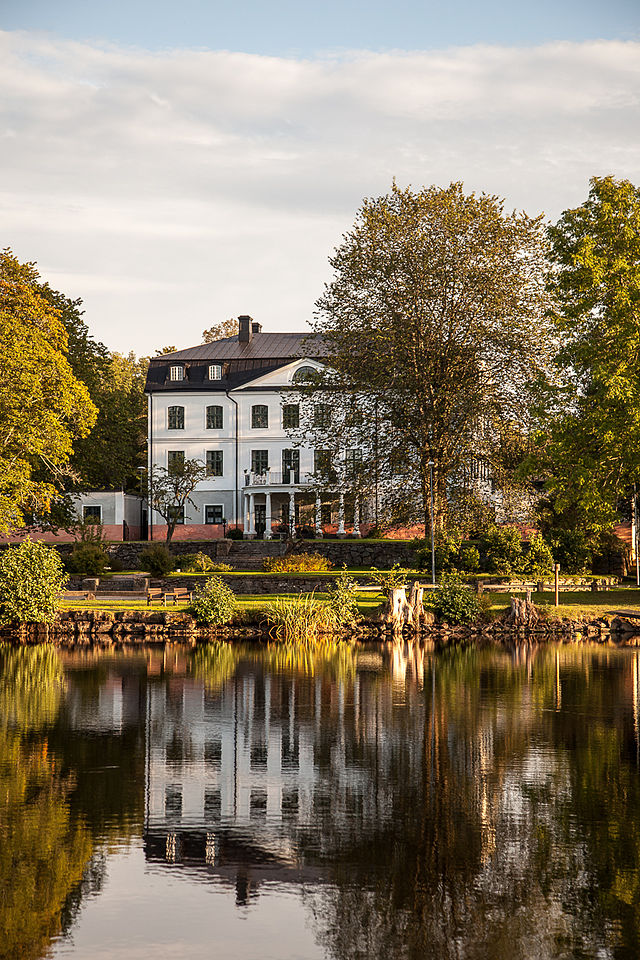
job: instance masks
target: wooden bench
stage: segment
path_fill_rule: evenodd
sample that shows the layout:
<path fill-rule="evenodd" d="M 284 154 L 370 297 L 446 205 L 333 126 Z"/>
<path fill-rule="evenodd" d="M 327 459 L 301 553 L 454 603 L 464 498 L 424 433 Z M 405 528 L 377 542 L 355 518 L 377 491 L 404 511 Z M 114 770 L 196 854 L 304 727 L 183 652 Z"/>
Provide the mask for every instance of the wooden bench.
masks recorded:
<path fill-rule="evenodd" d="M 171 591 L 167 591 L 165 594 L 165 603 L 167 599 L 172 600 L 175 606 L 179 602 L 192 602 L 192 592 L 183 587 L 179 587 Z"/>
<path fill-rule="evenodd" d="M 146 597 L 147 601 L 147 606 L 151 605 L 155 602 L 163 602 L 166 606 L 166 596 L 162 589 L 158 588 L 148 588 Z"/>

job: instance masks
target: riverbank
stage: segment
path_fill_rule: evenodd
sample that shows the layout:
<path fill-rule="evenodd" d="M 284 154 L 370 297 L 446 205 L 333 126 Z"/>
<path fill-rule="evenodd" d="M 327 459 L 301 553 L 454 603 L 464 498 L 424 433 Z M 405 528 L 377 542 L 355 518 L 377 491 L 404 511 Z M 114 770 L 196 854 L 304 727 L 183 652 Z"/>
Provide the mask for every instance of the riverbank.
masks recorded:
<path fill-rule="evenodd" d="M 248 640 L 267 641 L 275 639 L 262 612 L 245 616 L 228 625 L 215 627 L 199 624 L 187 610 L 60 610 L 53 624 L 30 624 L 17 628 L 3 628 L 0 632 L 0 639 L 29 643 L 48 642 L 60 645 L 77 644 L 149 643 L 186 642 L 194 645 L 216 640 Z M 363 618 L 357 625 L 338 634 L 346 639 L 366 640 L 412 638 L 437 646 L 469 642 L 510 643 L 542 643 L 552 641 L 610 643 L 640 646 L 640 611 L 638 617 L 613 615 L 576 619 L 543 616 L 533 627 L 512 627 L 504 616 L 487 623 L 455 626 L 434 621 L 433 615 L 426 613 L 418 627 L 406 627 L 400 632 L 380 617 Z"/>

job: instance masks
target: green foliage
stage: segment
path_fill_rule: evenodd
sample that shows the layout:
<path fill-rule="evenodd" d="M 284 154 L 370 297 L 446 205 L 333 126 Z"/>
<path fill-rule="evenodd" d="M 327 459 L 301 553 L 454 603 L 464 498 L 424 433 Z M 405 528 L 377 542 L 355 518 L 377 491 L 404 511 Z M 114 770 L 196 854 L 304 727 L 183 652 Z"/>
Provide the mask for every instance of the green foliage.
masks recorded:
<path fill-rule="evenodd" d="M 63 590 L 68 578 L 58 552 L 53 548 L 27 538 L 19 546 L 6 549 L 0 558 L 0 624 L 23 623 L 51 623 L 55 618 Z"/>
<path fill-rule="evenodd" d="M 406 583 L 408 574 L 408 569 L 401 567 L 399 562 L 395 562 L 387 572 L 381 572 L 375 567 L 371 567 L 371 578 L 373 582 L 379 584 L 382 591 L 386 592 L 396 587 L 402 586 Z"/>
<path fill-rule="evenodd" d="M 226 623 L 233 618 L 237 609 L 237 602 L 235 594 L 218 576 L 212 576 L 195 592 L 192 603 L 192 611 L 198 621 L 211 625 L 220 625 Z"/>
<path fill-rule="evenodd" d="M 70 573 L 79 574 L 84 574 L 90 576 L 101 576 L 109 564 L 109 556 L 99 543 L 86 542 L 82 543 L 77 543 L 66 561 L 66 567 Z"/>
<path fill-rule="evenodd" d="M 226 538 L 235 541 L 239 541 L 244 539 L 244 534 L 242 530 L 236 527 L 232 527 L 227 529 Z"/>
<path fill-rule="evenodd" d="M 476 546 L 472 545 L 469 545 L 460 547 L 459 556 L 459 568 L 462 572 L 473 573 L 477 572 L 480 567 L 480 555 Z"/>
<path fill-rule="evenodd" d="M 532 577 L 544 577 L 552 572 L 554 563 L 554 559 L 550 547 L 541 535 L 537 533 L 529 540 L 529 549 L 523 557 L 521 571 L 525 576 Z"/>
<path fill-rule="evenodd" d="M 174 569 L 175 565 L 175 558 L 164 544 L 154 543 L 143 551 L 140 555 L 140 564 L 142 569 L 150 572 L 153 577 L 163 577 Z"/>
<path fill-rule="evenodd" d="M 263 562 L 263 567 L 265 571 L 276 573 L 305 572 L 321 572 L 328 571 L 332 568 L 332 564 L 330 560 L 322 554 L 314 553 L 296 553 L 287 555 L 280 557 L 266 557 Z"/>
<path fill-rule="evenodd" d="M 555 304 L 554 320 L 560 346 L 557 358 L 563 377 L 560 387 L 549 395 L 546 421 L 551 422 L 541 461 L 549 476 L 548 485 L 557 502 L 558 511 L 579 507 L 581 525 L 587 534 L 603 532 L 617 520 L 617 501 L 640 477 L 640 394 L 638 390 L 638 331 L 640 327 L 640 190 L 629 182 L 608 177 L 591 179 L 589 196 L 581 206 L 564 212 L 557 224 L 549 229 L 550 255 L 554 268 L 549 281 Z"/>
<path fill-rule="evenodd" d="M 484 557 L 485 567 L 488 572 L 504 576 L 510 576 L 520 573 L 522 569 L 523 557 L 521 538 L 517 529 L 510 527 L 498 527 L 494 525 L 488 528 L 481 541 L 481 547 Z"/>
<path fill-rule="evenodd" d="M 441 526 L 447 507 L 448 478 L 459 473 L 488 437 L 478 437 L 478 423 L 529 422 L 529 403 L 541 377 L 546 375 L 549 348 L 543 223 L 522 213 L 505 213 L 501 199 L 484 194 L 465 194 L 461 182 L 444 187 L 428 186 L 415 190 L 394 185 L 386 195 L 366 199 L 329 262 L 335 274 L 317 303 L 315 331 L 322 336 L 328 355 L 327 374 L 316 390 L 332 389 L 332 400 L 344 396 L 344 410 L 334 416 L 330 436 L 319 426 L 311 441 L 317 449 L 330 448 L 337 432 L 353 447 L 371 448 L 373 416 L 376 422 L 376 469 L 365 459 L 361 483 L 371 485 L 376 473 L 395 477 L 382 496 L 384 515 L 429 522 L 430 462 L 433 469 L 436 526 Z M 347 416 L 353 396 L 367 396 L 372 411 L 359 425 Z M 309 434 L 309 423 L 302 417 L 300 432 Z"/>
<path fill-rule="evenodd" d="M 454 624 L 477 622 L 481 616 L 481 610 L 477 595 L 461 582 L 459 574 L 453 572 L 444 574 L 442 581 L 437 590 L 425 597 L 425 604 L 431 608 L 439 619 L 447 623 Z"/>
<path fill-rule="evenodd" d="M 182 555 L 179 559 L 179 563 L 182 570 L 186 572 L 227 572 L 232 568 L 228 565 L 223 563 L 218 563 L 202 551 L 199 551 L 193 554 L 188 554 Z"/>
<path fill-rule="evenodd" d="M 349 626 L 356 622 L 359 616 L 356 594 L 358 583 L 348 575 L 345 568 L 335 579 L 328 591 L 328 598 L 327 603 L 332 613 L 334 623 L 337 628 Z"/>
<path fill-rule="evenodd" d="M 335 617 L 330 605 L 318 599 L 313 592 L 309 594 L 299 594 L 290 598 L 278 597 L 268 604 L 265 613 L 267 622 L 271 624 L 272 632 L 278 637 L 287 641 L 305 641 L 313 638 L 318 634 L 332 631 L 335 626 Z"/>
<path fill-rule="evenodd" d="M 87 434 L 95 422 L 97 411 L 90 399 L 86 386 L 75 377 L 68 359 L 68 337 L 58 309 L 49 303 L 34 264 L 21 264 L 6 250 L 0 253 L 0 415 L 2 426 L 0 433 L 0 532 L 7 532 L 26 523 L 25 515 L 49 512 L 52 499 L 57 497 L 61 474 L 67 470 L 72 453 L 74 440 Z"/>
<path fill-rule="evenodd" d="M 593 558 L 593 554 L 583 530 L 579 529 L 558 529 L 548 531 L 547 539 L 550 543 L 554 560 L 560 564 L 561 572 L 569 574 L 579 574 L 591 568 Z"/>
<path fill-rule="evenodd" d="M 101 522 L 94 522 L 85 519 L 74 525 L 74 533 L 77 541 L 84 543 L 88 543 L 102 545 L 106 542 L 103 526 Z"/>

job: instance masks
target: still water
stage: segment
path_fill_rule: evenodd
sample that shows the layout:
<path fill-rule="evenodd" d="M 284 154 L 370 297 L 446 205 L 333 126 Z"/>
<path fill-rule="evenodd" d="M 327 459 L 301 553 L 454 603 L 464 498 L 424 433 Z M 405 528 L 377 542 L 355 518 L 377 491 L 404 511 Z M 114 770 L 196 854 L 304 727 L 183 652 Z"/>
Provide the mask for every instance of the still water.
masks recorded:
<path fill-rule="evenodd" d="M 409 645 L 328 646 L 313 652 L 274 647 L 216 645 L 194 651 L 183 648 L 67 651 L 46 647 L 0 648 L 0 957 L 5 958 L 189 958 L 288 960 L 360 958 L 637 958 L 640 954 L 640 653 L 629 649 L 547 646 L 528 651 L 466 649 L 434 654 Z"/>

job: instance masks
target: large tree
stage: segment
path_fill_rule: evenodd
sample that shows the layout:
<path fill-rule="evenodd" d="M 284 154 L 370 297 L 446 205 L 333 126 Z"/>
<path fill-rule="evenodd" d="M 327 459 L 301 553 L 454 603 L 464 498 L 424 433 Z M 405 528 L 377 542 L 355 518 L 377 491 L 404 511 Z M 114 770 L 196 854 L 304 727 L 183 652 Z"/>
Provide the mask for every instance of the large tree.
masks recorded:
<path fill-rule="evenodd" d="M 588 199 L 577 208 L 566 210 L 549 232 L 552 271 L 549 285 L 555 301 L 554 318 L 561 346 L 557 359 L 563 374 L 561 384 L 550 399 L 548 415 L 549 428 L 545 452 L 556 513 L 567 516 L 593 534 L 605 529 L 616 519 L 619 498 L 629 493 L 640 478 L 640 191 L 631 182 L 607 177 L 591 179 Z"/>
<path fill-rule="evenodd" d="M 170 543 L 177 525 L 184 513 L 188 503 L 194 505 L 191 496 L 197 486 L 207 475 L 205 465 L 196 459 L 179 459 L 168 468 L 160 466 L 154 466 L 150 484 L 150 497 L 152 508 L 161 515 L 167 525 L 166 542 Z"/>
<path fill-rule="evenodd" d="M 85 385 L 75 377 L 68 358 L 68 336 L 58 310 L 43 293 L 34 264 L 20 264 L 8 249 L 0 253 L 0 531 L 4 533 L 23 525 L 34 512 L 47 512 L 62 483 L 72 455 L 74 441 L 88 434 L 95 421 L 97 412 Z"/>
<path fill-rule="evenodd" d="M 389 194 L 364 201 L 352 228 L 329 260 L 335 274 L 317 303 L 315 331 L 325 339 L 329 373 L 317 389 L 331 389 L 336 397 L 365 397 L 367 415 L 349 422 L 350 434 L 359 433 L 364 450 L 375 459 L 394 512 L 429 522 L 430 462 L 434 473 L 435 514 L 438 524 L 445 519 L 447 484 L 463 471 L 473 456 L 492 459 L 498 433 L 494 425 L 510 423 L 527 426 L 531 396 L 545 372 L 549 348 L 546 309 L 544 235 L 541 218 L 532 219 L 523 213 L 507 213 L 496 196 L 465 194 L 459 182 L 446 188 L 428 187 L 416 192 L 393 185 Z"/>

